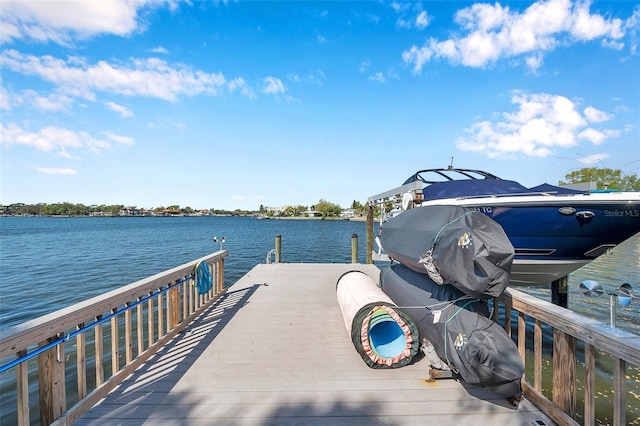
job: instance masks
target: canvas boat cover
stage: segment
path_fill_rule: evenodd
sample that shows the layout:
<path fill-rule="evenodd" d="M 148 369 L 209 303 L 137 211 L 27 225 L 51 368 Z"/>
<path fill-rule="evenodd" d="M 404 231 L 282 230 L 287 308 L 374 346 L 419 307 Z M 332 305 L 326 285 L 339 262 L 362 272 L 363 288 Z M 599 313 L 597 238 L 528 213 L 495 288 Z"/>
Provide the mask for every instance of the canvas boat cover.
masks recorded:
<path fill-rule="evenodd" d="M 404 366 L 411 362 L 419 350 L 419 337 L 417 327 L 411 318 L 395 306 L 393 302 L 368 275 L 359 271 L 352 271 L 344 274 L 337 280 L 337 298 L 342 314 L 346 329 L 350 336 L 356 350 L 367 365 L 372 368 L 396 368 Z"/>
<path fill-rule="evenodd" d="M 470 384 L 490 387 L 498 394 L 509 398 L 521 395 L 521 378 L 524 372 L 524 366 L 516 345 L 500 325 L 486 317 L 487 312 L 485 301 L 462 295 L 459 290 L 449 285 L 438 285 L 425 274 L 418 273 L 402 265 L 396 264 L 381 271 L 381 288 L 397 305 L 412 318 L 417 326 L 421 338 L 427 339 L 434 347 L 438 356 L 452 369 L 460 374 L 463 380 Z"/>
<path fill-rule="evenodd" d="M 390 219 L 380 227 L 379 234 L 380 244 L 389 257 L 418 272 L 427 273 L 437 284 L 451 284 L 465 293 L 475 297 L 498 297 L 508 285 L 514 254 L 514 248 L 500 225 L 489 217 L 475 210 L 467 210 L 459 206 L 435 205 L 414 208 Z"/>

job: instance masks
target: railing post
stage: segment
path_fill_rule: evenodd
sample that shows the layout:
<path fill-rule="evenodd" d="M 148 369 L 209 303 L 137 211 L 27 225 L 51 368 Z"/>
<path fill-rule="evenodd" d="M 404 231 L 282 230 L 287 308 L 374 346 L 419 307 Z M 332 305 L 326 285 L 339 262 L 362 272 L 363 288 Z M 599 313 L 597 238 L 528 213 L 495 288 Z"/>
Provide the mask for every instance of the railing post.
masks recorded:
<path fill-rule="evenodd" d="M 64 346 L 61 342 L 60 344 L 38 355 L 38 372 L 39 388 L 40 410 L 40 423 L 43 425 L 49 425 L 64 413 L 66 406 L 65 373 L 64 356 Z M 44 346 L 56 340 L 58 336 L 54 336 L 40 343 L 40 347 Z M 58 351 L 62 351 L 61 359 L 59 359 Z"/>
<path fill-rule="evenodd" d="M 86 371 L 86 360 L 85 333 L 79 333 L 76 338 L 76 361 L 77 365 L 76 370 L 77 377 L 78 395 L 79 400 L 83 399 L 87 394 Z M 77 331 L 78 330 L 85 326 L 83 322 L 76 327 Z"/>
<path fill-rule="evenodd" d="M 351 262 L 355 264 L 356 263 L 358 263 L 358 235 L 355 233 L 352 234 L 351 249 Z"/>
<path fill-rule="evenodd" d="M 614 394 L 614 409 L 613 424 L 620 425 L 626 424 L 626 403 L 625 378 L 626 362 L 621 359 L 614 359 L 614 382 L 613 386 Z"/>
<path fill-rule="evenodd" d="M 128 365 L 132 361 L 133 357 L 132 331 L 132 313 L 130 309 L 125 310 L 125 331 L 124 329 L 125 337 L 125 364 Z M 124 305 L 128 308 L 132 303 L 128 302 Z"/>
<path fill-rule="evenodd" d="M 216 277 L 216 294 L 220 293 L 223 291 L 224 285 L 224 259 L 217 260 L 216 267 L 217 272 Z"/>
<path fill-rule="evenodd" d="M 275 248 L 276 252 L 275 257 L 275 263 L 280 263 L 281 261 L 281 235 L 279 234 L 277 234 L 275 240 Z"/>
<path fill-rule="evenodd" d="M 552 391 L 553 397 L 553 403 L 568 415 L 573 418 L 576 412 L 576 339 L 570 335 L 554 328 L 553 335 L 553 387 Z"/>
<path fill-rule="evenodd" d="M 94 329 L 94 337 L 95 359 L 95 366 L 96 384 L 96 388 L 103 384 L 104 380 L 103 355 L 103 324 L 97 324 Z M 95 317 L 96 322 L 102 319 L 102 314 Z"/>
<path fill-rule="evenodd" d="M 28 378 L 28 362 L 24 362 L 16 365 L 17 393 L 17 414 L 18 416 L 17 420 L 19 426 L 29 426 L 30 422 L 29 413 L 29 401 Z M 21 350 L 15 355 L 19 358 L 27 354 L 27 350 Z"/>
<path fill-rule="evenodd" d="M 585 344 L 584 354 L 585 352 L 585 375 L 584 398 L 584 426 L 595 426 L 595 399 L 596 389 L 595 385 L 596 367 L 596 351 L 594 346 L 590 344 Z"/>
<path fill-rule="evenodd" d="M 112 368 L 111 375 L 113 375 L 119 371 L 119 339 L 118 320 L 118 316 L 114 315 L 111 319 L 111 325 L 110 329 L 111 335 L 111 360 Z M 112 308 L 111 313 L 114 314 L 117 312 L 117 308 Z"/>
<path fill-rule="evenodd" d="M 179 322 L 180 304 L 178 292 L 178 286 L 176 285 L 168 292 L 170 293 L 171 313 L 171 329 L 173 329 Z"/>
<path fill-rule="evenodd" d="M 138 304 L 137 309 L 136 319 L 137 323 L 137 349 L 138 347 L 137 353 L 138 357 L 144 350 L 144 331 L 143 310 L 143 306 L 141 302 L 142 298 L 140 295 L 137 299 Z"/>

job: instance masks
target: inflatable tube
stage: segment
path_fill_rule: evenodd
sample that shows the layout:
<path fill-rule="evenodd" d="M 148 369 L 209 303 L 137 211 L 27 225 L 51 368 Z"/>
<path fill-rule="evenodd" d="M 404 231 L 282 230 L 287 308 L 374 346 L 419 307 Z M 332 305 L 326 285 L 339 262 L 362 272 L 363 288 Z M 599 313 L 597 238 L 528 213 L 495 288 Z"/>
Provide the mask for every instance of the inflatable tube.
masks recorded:
<path fill-rule="evenodd" d="M 404 366 L 410 363 L 418 352 L 419 346 L 419 337 L 416 325 L 409 316 L 397 308 L 391 299 L 364 273 L 357 271 L 352 271 L 344 274 L 337 281 L 337 298 L 346 328 L 357 351 L 368 366 L 372 368 L 396 368 Z"/>
<path fill-rule="evenodd" d="M 196 264 L 195 269 L 194 267 L 195 280 L 194 284 L 197 288 L 199 294 L 206 294 L 212 289 L 213 285 L 213 280 L 209 266 L 206 261 L 202 260 Z"/>
<path fill-rule="evenodd" d="M 433 345 L 438 356 L 468 383 L 481 386 L 489 386 L 500 395 L 510 398 L 521 395 L 521 378 L 524 372 L 524 366 L 516 345 L 501 326 L 483 315 L 487 313 L 484 301 L 463 296 L 459 298 L 460 293 L 454 287 L 438 285 L 425 274 L 418 273 L 402 265 L 397 264 L 381 272 L 381 287 L 387 295 L 413 319 L 419 331 L 420 337 L 428 340 Z"/>
<path fill-rule="evenodd" d="M 514 254 L 514 249 L 501 226 L 491 218 L 475 210 L 468 211 L 458 206 L 435 205 L 419 207 L 407 211 L 391 219 L 381 226 L 379 233 L 381 246 L 391 258 L 416 271 L 428 275 L 438 284 L 451 284 L 465 293 L 475 297 L 498 297 L 508 285 Z"/>

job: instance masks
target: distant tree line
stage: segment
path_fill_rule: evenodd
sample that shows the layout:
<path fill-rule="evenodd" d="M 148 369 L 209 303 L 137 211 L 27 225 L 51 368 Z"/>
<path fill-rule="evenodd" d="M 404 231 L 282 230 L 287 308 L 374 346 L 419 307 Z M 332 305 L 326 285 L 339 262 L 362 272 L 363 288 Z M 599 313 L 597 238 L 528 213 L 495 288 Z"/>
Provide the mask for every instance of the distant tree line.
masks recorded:
<path fill-rule="evenodd" d="M 49 204 L 43 203 L 33 204 L 17 203 L 6 205 L 0 205 L 0 214 L 15 216 L 159 216 L 182 215 L 249 215 L 255 213 L 251 211 L 236 209 L 232 211 L 221 209 L 212 209 L 196 210 L 188 206 L 183 208 L 178 205 L 173 205 L 166 207 L 162 206 L 149 209 L 139 208 L 135 206 L 115 205 L 93 205 L 87 206 L 83 204 L 76 204 L 67 202 Z"/>
<path fill-rule="evenodd" d="M 619 169 L 588 167 L 573 171 L 565 175 L 566 181 L 560 181 L 559 185 L 573 184 L 591 182 L 595 182 L 598 190 L 610 190 L 633 191 L 640 190 L 640 180 L 636 174 L 625 174 Z"/>
<path fill-rule="evenodd" d="M 287 217 L 300 217 L 310 210 L 316 211 L 321 217 L 337 217 L 343 212 L 342 208 L 337 204 L 322 199 L 313 206 L 287 206 L 276 214 L 267 211 L 267 207 L 261 206 L 258 211 L 244 210 L 239 209 L 231 210 L 211 208 L 207 209 L 194 209 L 190 207 L 181 207 L 177 205 L 161 206 L 148 209 L 119 204 L 115 205 L 92 205 L 76 204 L 68 202 L 54 203 L 50 204 L 44 203 L 33 204 L 17 203 L 6 205 L 0 205 L 0 214 L 14 216 L 165 216 L 198 215 L 252 215 L 258 213 Z M 355 200 L 351 207 L 355 214 L 364 214 L 364 206 Z"/>

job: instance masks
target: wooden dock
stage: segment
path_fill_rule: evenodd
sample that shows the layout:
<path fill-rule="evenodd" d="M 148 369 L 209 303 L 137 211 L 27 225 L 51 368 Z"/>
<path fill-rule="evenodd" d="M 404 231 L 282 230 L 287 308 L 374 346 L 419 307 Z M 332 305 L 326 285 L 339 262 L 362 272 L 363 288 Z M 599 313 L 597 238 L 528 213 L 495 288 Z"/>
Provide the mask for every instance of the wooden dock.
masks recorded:
<path fill-rule="evenodd" d="M 81 425 L 121 425 L 316 424 L 375 425 L 379 424 L 496 425 L 555 424 L 528 400 L 515 407 L 487 389 L 473 387 L 448 378 L 427 384 L 427 363 L 419 358 L 411 365 L 399 369 L 377 370 L 368 368 L 357 353 L 347 333 L 336 299 L 336 282 L 345 271 L 358 270 L 365 272 L 378 282 L 379 269 L 372 265 L 348 264 L 272 264 L 257 266 L 237 282 L 217 301 L 74 424 Z"/>

